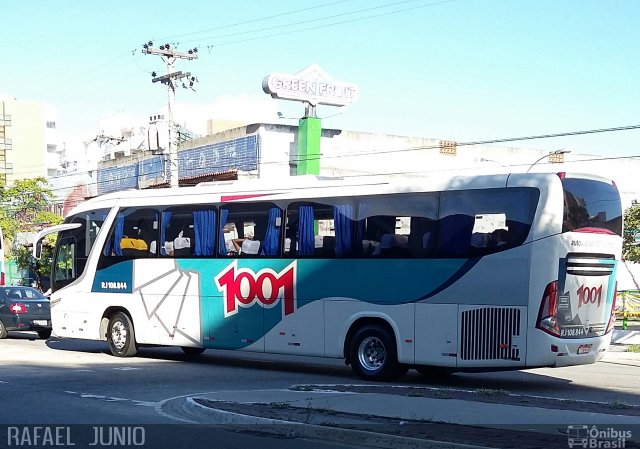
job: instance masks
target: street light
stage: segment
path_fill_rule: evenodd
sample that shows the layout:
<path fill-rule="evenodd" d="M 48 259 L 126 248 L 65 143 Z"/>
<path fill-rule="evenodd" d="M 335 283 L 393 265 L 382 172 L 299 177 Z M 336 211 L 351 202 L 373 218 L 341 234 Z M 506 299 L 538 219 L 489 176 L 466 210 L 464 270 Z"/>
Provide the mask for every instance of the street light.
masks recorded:
<path fill-rule="evenodd" d="M 536 160 L 535 162 L 530 165 L 526 172 L 528 173 L 534 165 L 535 165 L 542 160 L 546 158 L 551 156 L 560 155 L 568 153 L 570 153 L 570 150 L 557 150 L 550 152 Z"/>
<path fill-rule="evenodd" d="M 491 159 L 486 158 L 482 158 L 481 157 L 480 162 L 493 162 L 500 165 L 500 166 L 507 167 L 506 165 L 498 161 Z"/>

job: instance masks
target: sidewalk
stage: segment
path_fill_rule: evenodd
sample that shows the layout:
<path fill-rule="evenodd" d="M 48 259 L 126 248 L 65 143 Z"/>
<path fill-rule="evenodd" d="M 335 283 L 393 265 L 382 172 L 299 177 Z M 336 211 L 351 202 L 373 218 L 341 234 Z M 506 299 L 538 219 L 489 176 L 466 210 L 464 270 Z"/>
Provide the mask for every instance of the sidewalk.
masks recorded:
<path fill-rule="evenodd" d="M 616 328 L 613 331 L 612 344 L 632 345 L 640 345 L 640 330 L 635 330 L 638 328 L 634 326 L 633 330 L 624 330 Z"/>
<path fill-rule="evenodd" d="M 579 403 L 571 405 L 569 409 L 550 405 L 545 398 L 532 405 L 517 405 L 517 400 L 511 398 L 510 404 L 457 399 L 453 397 L 422 397 L 415 387 L 387 386 L 386 390 L 372 390 L 375 385 L 361 384 L 359 389 L 356 384 L 337 390 L 329 386 L 300 386 L 285 390 L 230 391 L 210 393 L 188 398 L 182 406 L 190 417 L 200 422 L 225 425 L 283 435 L 336 441 L 344 443 L 389 448 L 459 448 L 492 447 L 525 449 L 567 447 L 567 432 L 570 425 L 595 426 L 604 429 L 613 426 L 625 430 L 635 428 L 631 439 L 625 447 L 635 447 L 640 438 L 640 408 L 628 410 L 608 410 L 614 413 L 599 413 L 604 408 L 593 403 L 591 408 Z M 621 351 L 622 346 L 614 346 L 607 357 L 640 367 L 640 354 Z"/>

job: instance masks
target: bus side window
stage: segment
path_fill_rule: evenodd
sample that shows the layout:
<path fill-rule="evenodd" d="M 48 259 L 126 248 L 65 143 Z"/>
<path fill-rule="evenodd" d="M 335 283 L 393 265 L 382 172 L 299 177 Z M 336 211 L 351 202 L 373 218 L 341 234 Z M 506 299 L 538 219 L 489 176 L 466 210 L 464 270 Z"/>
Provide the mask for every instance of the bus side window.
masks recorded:
<path fill-rule="evenodd" d="M 109 266 L 122 260 L 142 258 L 157 257 L 159 226 L 159 219 L 160 215 L 157 210 L 148 208 L 141 209 L 133 208 L 127 208 L 118 212 L 110 230 L 99 261 L 99 268 Z"/>
<path fill-rule="evenodd" d="M 223 206 L 221 210 L 218 232 L 221 237 L 218 246 L 218 255 L 224 257 L 280 257 L 281 245 L 283 214 L 281 209 L 274 204 L 258 202 L 259 203 L 233 203 Z"/>
<path fill-rule="evenodd" d="M 362 197 L 359 206 L 358 238 L 361 239 L 362 257 L 388 257 L 413 258 L 432 257 L 434 253 L 439 193 L 427 192 L 429 193 L 414 193 L 398 195 L 384 195 L 373 197 Z"/>
<path fill-rule="evenodd" d="M 522 244 L 528 235 L 535 214 L 539 193 L 536 189 L 515 187 L 507 188 L 485 189 L 443 192 L 438 223 L 438 239 L 437 252 L 439 257 L 453 257 L 458 258 L 483 256 L 502 251 Z"/>
<path fill-rule="evenodd" d="M 191 206 L 178 206 L 165 209 L 161 214 L 160 237 L 160 257 L 211 257 L 215 256 L 215 250 L 218 237 L 215 232 L 218 212 L 214 206 L 208 205 L 195 205 Z"/>
<path fill-rule="evenodd" d="M 305 257 L 336 258 L 349 257 L 358 254 L 355 242 L 356 225 L 355 214 L 356 209 L 350 201 L 336 201 L 331 205 L 328 201 L 299 202 L 290 204 L 287 209 L 287 220 L 284 251 L 286 257 Z"/>

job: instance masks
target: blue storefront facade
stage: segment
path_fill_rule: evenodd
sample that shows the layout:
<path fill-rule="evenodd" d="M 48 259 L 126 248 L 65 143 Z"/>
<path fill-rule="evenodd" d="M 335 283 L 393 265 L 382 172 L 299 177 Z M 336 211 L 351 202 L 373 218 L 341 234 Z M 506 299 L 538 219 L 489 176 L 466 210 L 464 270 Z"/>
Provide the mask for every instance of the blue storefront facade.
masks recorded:
<path fill-rule="evenodd" d="M 239 172 L 251 172 L 257 170 L 260 158 L 260 137 L 256 134 L 225 140 L 186 149 L 178 150 L 178 175 L 180 183 L 195 180 L 206 180 L 220 174 Z M 97 176 L 97 190 L 99 195 L 122 190 L 148 188 L 169 185 L 170 177 L 169 154 L 164 154 L 146 156 L 134 161 L 124 162 L 111 166 L 98 167 Z"/>

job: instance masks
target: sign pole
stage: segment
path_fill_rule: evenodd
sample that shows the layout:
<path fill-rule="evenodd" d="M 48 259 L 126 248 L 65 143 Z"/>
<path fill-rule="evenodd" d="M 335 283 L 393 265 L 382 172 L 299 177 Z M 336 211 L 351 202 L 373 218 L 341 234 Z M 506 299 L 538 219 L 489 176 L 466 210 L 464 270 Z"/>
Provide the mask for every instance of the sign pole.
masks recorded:
<path fill-rule="evenodd" d="M 299 119 L 298 130 L 298 160 L 296 174 L 301 175 L 309 174 L 316 175 L 320 175 L 320 153 L 321 131 L 321 120 L 315 116 L 315 106 L 307 103 L 305 110 L 305 116 Z"/>
<path fill-rule="evenodd" d="M 320 120 L 316 115 L 316 106 L 320 104 L 341 107 L 355 102 L 359 94 L 359 88 L 352 84 L 334 80 L 316 64 L 314 64 L 293 75 L 280 73 L 272 73 L 263 79 L 263 91 L 274 98 L 301 102 L 305 102 L 305 115 L 299 120 L 297 142 L 298 157 L 296 168 L 296 175 L 312 174 L 320 175 L 320 154 L 321 128 Z"/>

